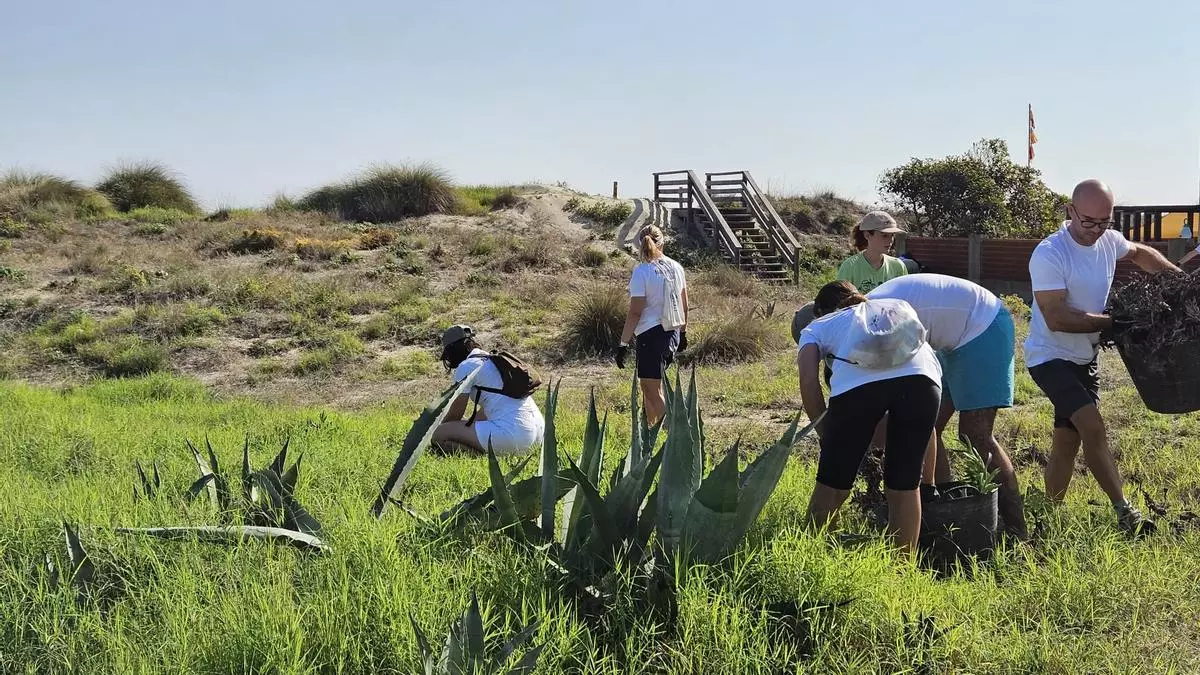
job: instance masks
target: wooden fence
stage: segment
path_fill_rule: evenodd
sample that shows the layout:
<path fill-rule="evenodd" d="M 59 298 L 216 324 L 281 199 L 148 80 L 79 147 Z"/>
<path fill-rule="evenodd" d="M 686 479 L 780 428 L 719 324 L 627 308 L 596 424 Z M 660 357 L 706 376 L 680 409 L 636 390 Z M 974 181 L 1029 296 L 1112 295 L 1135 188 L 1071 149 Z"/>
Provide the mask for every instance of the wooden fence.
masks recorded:
<path fill-rule="evenodd" d="M 1027 300 L 1031 300 L 1030 279 L 1027 264 L 1040 239 L 991 239 L 974 235 L 961 238 L 897 237 L 896 252 L 915 259 L 926 271 L 970 279 L 996 292 L 1017 294 Z M 1178 261 L 1190 248 L 1189 240 L 1177 239 L 1166 241 L 1146 242 L 1174 261 Z M 1117 266 L 1113 283 L 1118 283 L 1138 269 L 1132 262 L 1120 261 Z"/>

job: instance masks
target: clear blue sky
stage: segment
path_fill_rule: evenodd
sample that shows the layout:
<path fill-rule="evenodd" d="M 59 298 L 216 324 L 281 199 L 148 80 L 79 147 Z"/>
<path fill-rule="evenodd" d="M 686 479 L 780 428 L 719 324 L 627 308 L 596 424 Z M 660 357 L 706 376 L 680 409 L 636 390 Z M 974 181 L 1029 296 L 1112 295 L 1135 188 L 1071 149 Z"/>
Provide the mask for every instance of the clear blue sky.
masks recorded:
<path fill-rule="evenodd" d="M 1053 188 L 1066 192 L 1081 177 L 1108 179 L 1121 202 L 1196 202 L 1200 174 L 1200 2 L 1071 1 L 773 2 L 480 2 L 209 0 L 203 2 L 0 0 L 0 166 L 50 170 L 88 181 L 121 159 L 157 158 L 179 171 L 207 206 L 264 204 L 276 191 L 294 193 L 345 176 L 373 162 L 434 161 L 462 182 L 563 181 L 590 192 L 604 192 L 618 179 L 626 196 L 646 195 L 652 171 L 690 167 L 700 172 L 748 168 L 763 186 L 780 192 L 827 188 L 874 201 L 880 173 L 911 158 L 962 152 L 982 136 L 1007 139 L 1015 160 L 1024 162 L 1026 104 L 1034 105 L 1039 140 L 1035 162 Z"/>

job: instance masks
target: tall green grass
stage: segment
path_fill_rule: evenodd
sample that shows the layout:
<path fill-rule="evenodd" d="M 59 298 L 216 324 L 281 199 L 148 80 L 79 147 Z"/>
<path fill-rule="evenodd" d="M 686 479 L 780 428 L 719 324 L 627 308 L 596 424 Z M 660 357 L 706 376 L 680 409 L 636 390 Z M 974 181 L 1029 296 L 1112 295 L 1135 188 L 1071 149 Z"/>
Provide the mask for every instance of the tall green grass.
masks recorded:
<path fill-rule="evenodd" d="M 118 210 L 126 212 L 145 207 L 156 207 L 162 209 L 173 209 L 191 214 L 199 213 L 199 206 L 180 178 L 170 169 L 163 164 L 147 161 L 121 165 L 108 171 L 95 188 L 105 195 Z"/>
<path fill-rule="evenodd" d="M 399 508 L 376 520 L 367 512 L 421 400 L 352 414 L 214 398 L 195 382 L 157 375 L 80 387 L 64 392 L 13 383 L 0 384 L 0 406 L 7 412 L 0 436 L 0 672 L 419 672 L 419 650 L 407 616 L 439 636 L 478 590 L 489 636 L 539 620 L 534 642 L 547 644 L 538 672 L 652 673 L 669 672 L 1191 672 L 1200 667 L 1200 590 L 1194 583 L 1200 540 L 1195 531 L 1133 543 L 1118 536 L 1106 511 L 1089 505 L 1098 491 L 1079 477 L 1064 511 L 1047 517 L 1048 537 L 1037 545 L 1002 550 L 995 562 L 942 580 L 900 562 L 879 542 L 846 547 L 800 530 L 800 517 L 813 481 L 812 446 L 803 445 L 748 541 L 726 565 L 687 570 L 678 580 L 679 615 L 675 626 L 656 625 L 622 601 L 598 624 L 583 623 L 550 583 L 538 556 L 520 553 L 501 536 L 475 532 L 433 539 Z M 209 522 L 214 516 L 203 503 L 186 503 L 181 493 L 198 474 L 183 439 L 201 443 L 207 434 L 223 461 L 235 466 L 245 438 L 255 467 L 267 463 L 286 437 L 305 460 L 297 494 L 323 525 L 332 553 L 317 556 L 255 543 L 230 549 L 208 544 L 135 539 L 114 533 L 112 527 Z M 419 513 L 434 514 L 488 485 L 486 460 L 460 456 L 426 457 L 416 466 L 404 502 Z M 1142 468 L 1148 480 L 1176 471 L 1172 487 L 1197 482 L 1194 439 L 1175 444 L 1133 444 L 1134 438 L 1187 433 L 1194 419 L 1145 418 L 1120 435 L 1125 463 Z M 61 520 L 76 524 L 104 587 L 97 605 L 75 606 L 73 592 L 49 590 L 40 571 L 46 554 L 63 567 Z M 570 455 L 580 452 L 586 380 L 564 389 L 558 428 Z M 158 462 L 166 487 L 156 500 L 133 501 L 134 462 Z M 1049 410 L 1042 404 L 1002 417 L 1003 433 L 1049 432 Z M 613 406 L 605 449 L 609 469 L 623 456 L 630 421 Z M 598 391 L 601 401 L 618 401 L 629 393 L 622 377 Z M 723 370 L 703 371 L 704 390 L 721 397 Z M 732 442 L 734 430 L 713 424 L 708 432 L 714 447 Z M 851 516 L 846 527 L 863 532 L 866 526 Z M 786 424 L 761 422 L 774 435 Z M 1025 467 L 1021 480 L 1030 484 L 1035 470 Z M 620 581 L 619 598 L 632 591 Z"/>

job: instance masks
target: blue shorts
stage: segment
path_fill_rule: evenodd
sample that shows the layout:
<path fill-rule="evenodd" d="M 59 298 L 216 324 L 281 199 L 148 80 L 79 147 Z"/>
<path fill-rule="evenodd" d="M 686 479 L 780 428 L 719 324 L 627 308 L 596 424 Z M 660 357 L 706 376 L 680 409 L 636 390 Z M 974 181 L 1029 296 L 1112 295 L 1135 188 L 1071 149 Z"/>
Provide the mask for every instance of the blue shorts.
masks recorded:
<path fill-rule="evenodd" d="M 948 396 L 957 411 L 1012 407 L 1014 391 L 1015 339 L 1014 323 L 1008 309 L 1002 305 L 995 318 L 985 331 L 966 344 L 954 350 L 936 353 L 943 370 L 942 388 L 943 396 Z"/>

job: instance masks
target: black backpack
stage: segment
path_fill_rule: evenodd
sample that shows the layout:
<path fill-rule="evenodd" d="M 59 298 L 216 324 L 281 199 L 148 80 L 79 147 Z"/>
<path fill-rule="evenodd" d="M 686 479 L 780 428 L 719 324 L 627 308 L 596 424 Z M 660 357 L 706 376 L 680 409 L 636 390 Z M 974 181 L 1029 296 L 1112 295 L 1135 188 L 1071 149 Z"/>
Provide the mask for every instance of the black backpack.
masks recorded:
<path fill-rule="evenodd" d="M 515 399 L 522 399 L 532 395 L 539 389 L 542 383 L 536 372 L 516 356 L 504 350 L 483 356 L 494 364 L 500 375 L 502 383 L 501 388 L 494 388 L 475 385 L 476 391 L 473 412 L 466 424 L 471 425 L 475 420 L 478 410 L 478 403 L 482 392 L 496 393 Z"/>

